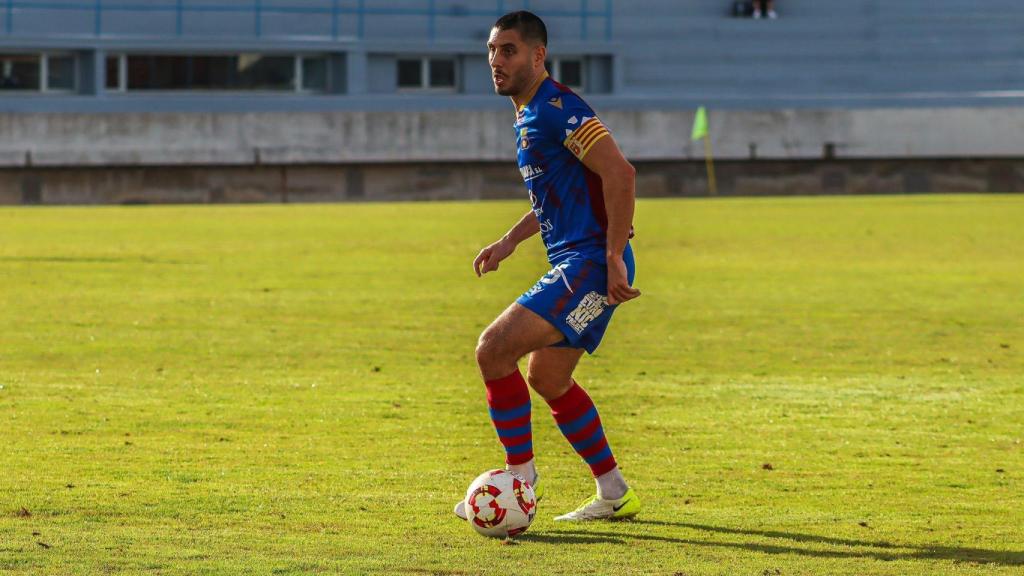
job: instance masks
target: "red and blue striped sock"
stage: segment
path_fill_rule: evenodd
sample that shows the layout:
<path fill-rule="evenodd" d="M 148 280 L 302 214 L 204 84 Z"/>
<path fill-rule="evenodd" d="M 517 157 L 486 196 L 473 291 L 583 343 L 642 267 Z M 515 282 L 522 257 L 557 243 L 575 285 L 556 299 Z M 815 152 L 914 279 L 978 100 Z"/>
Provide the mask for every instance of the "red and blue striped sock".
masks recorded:
<path fill-rule="evenodd" d="M 596 407 L 585 390 L 573 380 L 573 386 L 562 396 L 548 402 L 558 427 L 579 455 L 583 458 L 590 468 L 595 478 L 614 469 L 617 465 L 604 433 L 599 415 Z"/>
<path fill-rule="evenodd" d="M 525 464 L 534 458 L 532 446 L 531 407 L 530 393 L 526 382 L 518 369 L 509 375 L 499 379 L 486 381 L 487 399 L 491 418 L 506 453 L 506 463 L 510 465 Z"/>

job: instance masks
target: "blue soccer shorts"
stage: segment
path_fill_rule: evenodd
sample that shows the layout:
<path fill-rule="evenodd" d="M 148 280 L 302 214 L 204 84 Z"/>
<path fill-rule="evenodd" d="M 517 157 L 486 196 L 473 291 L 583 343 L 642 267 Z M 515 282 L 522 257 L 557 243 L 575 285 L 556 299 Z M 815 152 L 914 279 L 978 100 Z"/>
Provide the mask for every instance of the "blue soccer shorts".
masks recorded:
<path fill-rule="evenodd" d="M 560 330 L 566 338 L 554 346 L 581 348 L 592 354 L 601 341 L 616 307 L 607 305 L 607 267 L 603 253 L 585 252 L 569 252 L 551 263 L 553 268 L 541 278 L 535 285 L 515 301 L 539 315 Z M 635 262 L 631 247 L 627 244 L 623 257 L 627 270 L 628 281 L 632 286 L 635 276 Z"/>

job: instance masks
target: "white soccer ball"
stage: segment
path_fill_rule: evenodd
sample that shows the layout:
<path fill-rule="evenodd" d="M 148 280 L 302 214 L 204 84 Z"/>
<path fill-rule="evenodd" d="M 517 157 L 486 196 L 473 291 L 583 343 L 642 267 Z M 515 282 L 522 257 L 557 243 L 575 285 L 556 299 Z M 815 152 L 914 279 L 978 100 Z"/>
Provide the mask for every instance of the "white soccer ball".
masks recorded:
<path fill-rule="evenodd" d="M 536 512 L 536 500 L 533 488 L 526 480 L 519 475 L 507 470 L 495 469 L 483 473 L 472 482 L 467 491 L 465 501 L 465 507 L 468 523 L 479 533 L 485 536 L 501 538 L 513 537 L 526 531 L 532 522 Z"/>

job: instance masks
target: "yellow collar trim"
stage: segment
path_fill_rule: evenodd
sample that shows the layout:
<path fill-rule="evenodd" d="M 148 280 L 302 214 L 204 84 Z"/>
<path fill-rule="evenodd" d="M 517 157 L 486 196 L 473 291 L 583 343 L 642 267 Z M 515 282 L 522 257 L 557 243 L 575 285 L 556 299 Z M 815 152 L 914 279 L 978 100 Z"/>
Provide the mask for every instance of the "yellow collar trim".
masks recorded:
<path fill-rule="evenodd" d="M 540 78 L 532 88 L 525 100 L 523 105 L 522 103 L 518 108 L 517 111 L 521 111 L 525 109 L 527 105 L 535 96 L 540 86 L 549 76 L 548 72 L 545 70 L 542 74 Z"/>

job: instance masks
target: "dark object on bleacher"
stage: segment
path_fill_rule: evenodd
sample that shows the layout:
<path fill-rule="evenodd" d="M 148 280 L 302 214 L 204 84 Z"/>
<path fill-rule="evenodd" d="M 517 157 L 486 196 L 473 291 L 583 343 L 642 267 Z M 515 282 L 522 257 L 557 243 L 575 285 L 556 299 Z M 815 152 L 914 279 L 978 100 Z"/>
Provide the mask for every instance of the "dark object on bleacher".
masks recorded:
<path fill-rule="evenodd" d="M 732 16 L 737 17 L 748 18 L 752 16 L 754 11 L 753 2 L 742 0 L 735 0 L 732 5 Z"/>

